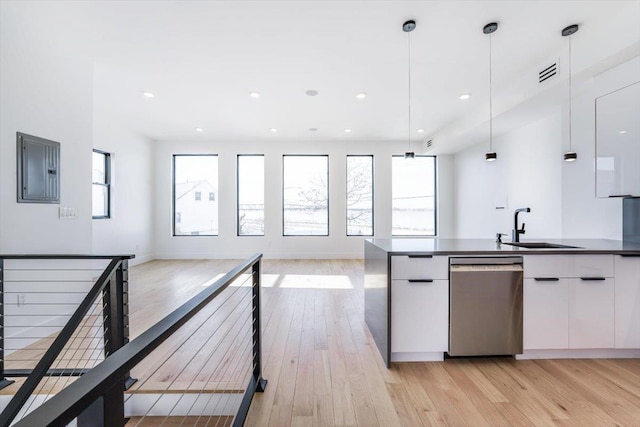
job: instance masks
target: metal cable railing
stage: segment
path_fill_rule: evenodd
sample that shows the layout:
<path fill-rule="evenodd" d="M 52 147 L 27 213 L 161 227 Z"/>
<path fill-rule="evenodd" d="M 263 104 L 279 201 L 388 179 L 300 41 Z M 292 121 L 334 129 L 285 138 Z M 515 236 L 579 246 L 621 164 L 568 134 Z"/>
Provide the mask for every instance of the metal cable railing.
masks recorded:
<path fill-rule="evenodd" d="M 256 254 L 245 261 L 109 357 L 15 424 L 19 427 L 75 424 L 80 427 L 86 425 L 119 426 L 155 426 L 170 425 L 191 426 L 240 426 L 244 423 L 253 394 L 264 389 L 266 382 L 261 376 L 260 273 L 261 254 Z M 125 393 L 123 385 L 125 376 L 130 370 L 141 380 Z"/>
<path fill-rule="evenodd" d="M 4 392 L 14 394 L 0 415 L 0 426 L 9 426 L 15 419 L 20 419 L 94 367 L 128 341 L 128 315 L 127 304 L 128 282 L 128 260 L 133 256 L 19 255 L 0 255 L 0 295 L 2 303 L 0 317 L 0 371 L 3 387 L 13 387 Z M 19 385 L 5 379 L 10 377 L 26 377 Z M 128 386 L 134 381 L 129 378 Z"/>

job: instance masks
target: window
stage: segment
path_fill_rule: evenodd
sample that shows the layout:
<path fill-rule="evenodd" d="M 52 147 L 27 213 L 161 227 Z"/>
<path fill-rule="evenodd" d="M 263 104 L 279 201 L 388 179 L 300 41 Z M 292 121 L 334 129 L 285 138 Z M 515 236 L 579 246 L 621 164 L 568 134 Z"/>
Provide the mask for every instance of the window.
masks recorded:
<path fill-rule="evenodd" d="M 392 236 L 434 236 L 436 227 L 435 184 L 435 156 L 420 156 L 416 155 L 414 159 L 406 159 L 402 156 L 393 156 L 392 161 Z"/>
<path fill-rule="evenodd" d="M 110 218 L 111 211 L 110 202 L 110 194 L 111 166 L 110 162 L 111 158 L 110 154 L 97 150 L 93 150 L 92 157 L 92 217 L 95 219 L 103 219 Z"/>
<path fill-rule="evenodd" d="M 328 183 L 328 155 L 283 155 L 283 236 L 329 236 L 328 217 L 329 192 Z"/>
<path fill-rule="evenodd" d="M 346 167 L 346 214 L 347 236 L 373 236 L 373 155 L 348 155 Z"/>
<path fill-rule="evenodd" d="M 213 192 L 209 192 L 209 201 L 215 201 L 215 193 Z"/>
<path fill-rule="evenodd" d="M 237 232 L 238 236 L 263 236 L 265 220 L 264 211 L 264 195 L 265 191 L 264 180 L 264 155 L 237 155 L 237 189 L 238 193 L 237 202 Z"/>
<path fill-rule="evenodd" d="M 173 224 L 174 236 L 193 235 L 203 235 L 207 236 L 218 235 L 218 203 L 200 203 L 202 193 L 216 193 L 218 189 L 218 155 L 173 155 L 173 206 L 174 210 L 173 217 Z"/>

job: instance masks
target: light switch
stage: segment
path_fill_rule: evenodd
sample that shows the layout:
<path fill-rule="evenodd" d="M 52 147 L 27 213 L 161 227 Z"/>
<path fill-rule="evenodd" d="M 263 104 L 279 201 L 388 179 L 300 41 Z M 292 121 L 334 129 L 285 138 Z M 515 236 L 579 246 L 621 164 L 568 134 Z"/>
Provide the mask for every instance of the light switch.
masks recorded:
<path fill-rule="evenodd" d="M 59 219 L 69 220 L 70 219 L 77 219 L 78 217 L 78 213 L 76 208 L 66 207 L 59 207 Z"/>

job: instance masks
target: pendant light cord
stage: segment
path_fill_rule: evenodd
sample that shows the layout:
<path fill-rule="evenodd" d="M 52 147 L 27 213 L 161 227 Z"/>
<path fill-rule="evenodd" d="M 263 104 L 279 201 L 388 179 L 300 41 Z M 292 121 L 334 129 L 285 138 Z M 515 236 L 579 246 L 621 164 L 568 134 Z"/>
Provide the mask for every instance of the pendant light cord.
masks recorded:
<path fill-rule="evenodd" d="M 408 91 L 408 141 L 409 153 L 411 150 L 411 43 L 410 36 L 411 32 L 408 32 Z"/>
<path fill-rule="evenodd" d="M 489 73 L 490 95 L 490 100 L 489 104 L 490 108 L 490 152 L 493 152 L 492 145 L 492 137 L 493 133 L 492 122 L 493 113 L 492 100 L 492 34 L 489 34 Z"/>
<path fill-rule="evenodd" d="M 572 152 L 572 94 L 572 69 L 571 60 L 572 56 L 571 51 L 571 35 L 568 36 L 569 42 L 569 99 L 569 151 Z"/>

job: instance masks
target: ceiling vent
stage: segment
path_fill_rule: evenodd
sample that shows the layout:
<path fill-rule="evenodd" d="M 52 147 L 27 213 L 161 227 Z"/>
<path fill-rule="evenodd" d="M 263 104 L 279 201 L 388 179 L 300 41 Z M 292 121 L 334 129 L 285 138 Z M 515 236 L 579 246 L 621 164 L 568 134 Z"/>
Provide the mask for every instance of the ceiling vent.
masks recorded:
<path fill-rule="evenodd" d="M 542 83 L 551 79 L 558 75 L 558 62 L 556 59 L 555 61 L 549 65 L 545 67 L 538 73 L 539 77 L 539 83 Z"/>
<path fill-rule="evenodd" d="M 425 148 L 427 149 L 431 148 L 433 144 L 433 140 L 432 139 L 425 141 Z"/>

